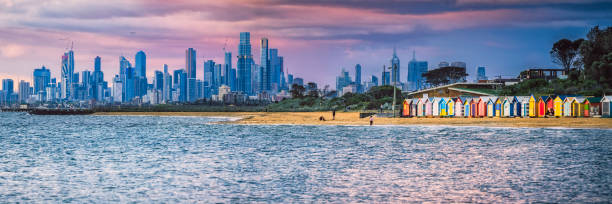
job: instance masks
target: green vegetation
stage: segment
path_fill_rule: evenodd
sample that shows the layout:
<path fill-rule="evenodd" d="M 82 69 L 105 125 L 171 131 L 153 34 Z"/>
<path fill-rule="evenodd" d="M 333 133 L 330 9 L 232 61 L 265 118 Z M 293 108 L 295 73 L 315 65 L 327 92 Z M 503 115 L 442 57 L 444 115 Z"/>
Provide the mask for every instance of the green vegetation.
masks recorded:
<path fill-rule="evenodd" d="M 228 105 L 196 105 L 182 104 L 178 105 L 160 104 L 161 105 L 138 106 L 123 106 L 101 107 L 97 107 L 93 109 L 97 112 L 257 112 L 266 111 L 266 108 L 263 106 L 248 106 L 244 105 L 240 106 Z"/>
<path fill-rule="evenodd" d="M 268 111 L 277 111 L 281 112 L 292 111 L 322 111 L 339 110 L 350 111 L 373 110 L 377 110 L 386 104 L 390 109 L 393 99 L 393 92 L 394 88 L 391 86 L 379 86 L 371 88 L 368 92 L 362 94 L 348 93 L 342 96 L 329 99 L 328 97 L 318 97 L 318 94 L 308 93 L 310 94 L 304 95 L 303 93 L 305 89 L 300 89 L 298 86 L 291 90 L 302 90 L 300 91 L 291 92 L 294 98 L 284 100 L 278 103 L 272 104 L 267 107 Z M 400 105 L 404 98 L 401 93 L 400 89 L 395 88 L 397 100 L 396 105 Z"/>
<path fill-rule="evenodd" d="M 520 83 L 510 86 L 504 87 L 500 94 L 505 95 L 526 95 L 533 94 L 537 95 L 558 94 L 577 94 L 591 96 L 601 96 L 605 94 L 612 94 L 612 26 L 601 31 L 597 25 L 587 35 L 587 39 L 580 39 L 573 41 L 566 39 L 562 39 L 555 43 L 550 52 L 554 62 L 558 64 L 569 72 L 567 79 L 559 79 L 548 82 L 542 79 L 537 79 L 525 80 Z"/>

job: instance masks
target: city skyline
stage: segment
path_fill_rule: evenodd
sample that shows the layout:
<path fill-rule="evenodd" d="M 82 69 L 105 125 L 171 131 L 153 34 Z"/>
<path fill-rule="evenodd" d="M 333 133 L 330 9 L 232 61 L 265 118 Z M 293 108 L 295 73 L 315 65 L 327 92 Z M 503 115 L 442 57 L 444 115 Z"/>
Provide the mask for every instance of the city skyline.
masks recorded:
<path fill-rule="evenodd" d="M 497 75 L 517 75 L 520 70 L 530 67 L 559 67 L 552 63 L 548 52 L 552 43 L 559 38 L 582 38 L 593 25 L 605 25 L 612 18 L 611 3 L 603 1 L 498 1 L 494 3 L 478 1 L 369 2 L 279 1 L 239 1 L 198 3 L 190 1 L 181 1 L 170 4 L 152 1 L 107 2 L 87 3 L 67 1 L 21 1 L 5 0 L 0 2 L 0 27 L 1 33 L 0 78 L 32 81 L 31 70 L 45 66 L 59 79 L 61 66 L 58 59 L 74 41 L 74 73 L 93 69 L 92 59 L 100 55 L 105 81 L 111 81 L 119 65 L 118 56 L 125 56 L 134 63 L 133 54 L 142 49 L 147 55 L 147 77 L 152 78 L 155 70 L 162 70 L 164 64 L 168 64 L 170 70 L 185 69 L 184 49 L 192 47 L 197 51 L 197 66 L 207 59 L 224 62 L 223 48 L 237 56 L 238 39 L 234 36 L 243 31 L 251 31 L 251 41 L 257 42 L 264 37 L 271 39 L 269 47 L 282 50 L 286 72 L 323 85 L 334 85 L 336 73 L 342 68 L 350 69 L 361 63 L 363 76 L 379 75 L 382 65 L 389 66 L 394 46 L 400 61 L 400 80 L 405 81 L 409 62 L 415 50 L 419 61 L 428 61 L 430 68 L 441 61 L 465 61 L 471 78 L 476 77 L 476 67 L 485 66 L 490 77 Z M 230 11 L 243 8 L 245 15 L 222 15 L 220 11 Z M 252 49 L 252 59 L 259 59 L 260 46 L 254 42 Z M 207 29 L 200 29 L 198 25 L 208 25 Z M 72 9 L 78 12 L 60 12 Z M 234 57 L 231 64 L 238 64 Z"/>

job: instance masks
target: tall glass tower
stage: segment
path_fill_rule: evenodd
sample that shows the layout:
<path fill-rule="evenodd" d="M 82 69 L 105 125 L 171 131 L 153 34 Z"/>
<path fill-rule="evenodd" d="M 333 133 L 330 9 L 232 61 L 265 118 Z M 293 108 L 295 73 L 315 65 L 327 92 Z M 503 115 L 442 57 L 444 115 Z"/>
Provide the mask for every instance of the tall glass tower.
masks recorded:
<path fill-rule="evenodd" d="M 74 76 L 74 52 L 71 50 L 67 51 L 69 52 L 65 52 L 61 59 L 62 59 L 61 77 L 62 81 L 61 94 L 61 98 L 64 99 L 72 99 L 74 90 L 73 78 Z"/>
<path fill-rule="evenodd" d="M 269 54 L 268 43 L 268 39 L 266 38 L 262 38 L 261 41 L 261 63 L 260 74 L 259 89 L 261 92 L 265 91 L 269 93 L 271 89 L 271 80 L 272 76 L 270 64 Z"/>
<path fill-rule="evenodd" d="M 186 88 L 186 100 L 189 101 L 195 101 L 196 99 L 196 82 L 195 84 L 196 76 L 196 53 L 195 49 L 189 47 L 186 51 L 186 64 L 187 76 L 185 80 L 187 85 Z"/>
<path fill-rule="evenodd" d="M 399 79 L 400 73 L 400 61 L 396 54 L 396 49 L 394 46 L 393 55 L 391 62 L 391 83 L 395 82 L 400 83 L 400 77 Z"/>
<path fill-rule="evenodd" d="M 250 32 L 240 32 L 240 42 L 238 46 L 238 54 L 237 59 L 238 57 L 237 68 L 237 90 L 246 94 L 251 95 L 252 93 L 252 89 L 251 82 L 252 84 L 251 72 L 252 56 L 251 51 L 250 36 Z"/>

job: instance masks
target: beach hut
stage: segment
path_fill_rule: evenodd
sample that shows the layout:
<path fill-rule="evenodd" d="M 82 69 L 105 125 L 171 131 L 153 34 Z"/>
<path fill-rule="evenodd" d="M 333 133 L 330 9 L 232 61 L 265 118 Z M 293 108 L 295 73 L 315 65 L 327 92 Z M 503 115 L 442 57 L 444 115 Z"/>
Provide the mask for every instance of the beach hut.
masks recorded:
<path fill-rule="evenodd" d="M 495 101 L 495 117 L 499 117 L 501 116 L 502 108 L 502 103 L 501 98 L 497 98 Z"/>
<path fill-rule="evenodd" d="M 465 100 L 463 105 L 464 107 L 464 115 L 462 116 L 466 117 L 470 117 L 470 107 L 471 101 L 474 99 L 469 98 Z"/>
<path fill-rule="evenodd" d="M 475 98 L 471 101 L 470 106 L 470 116 L 473 117 L 478 117 L 478 110 L 477 106 L 480 99 L 479 98 Z"/>
<path fill-rule="evenodd" d="M 537 108 L 537 100 L 534 95 L 531 95 L 529 101 L 529 117 L 537 117 L 537 112 L 536 114 Z"/>
<path fill-rule="evenodd" d="M 518 112 L 521 117 L 529 117 L 529 105 L 530 97 L 528 96 L 520 96 L 518 97 L 517 98 L 518 102 L 518 106 L 519 110 Z"/>
<path fill-rule="evenodd" d="M 418 104 L 419 100 L 418 98 L 414 98 L 412 99 L 411 100 L 410 114 L 412 117 L 416 117 L 418 114 Z"/>
<path fill-rule="evenodd" d="M 590 97 L 586 99 L 589 101 L 589 116 L 592 117 L 598 117 L 602 115 L 601 112 L 601 103 L 602 97 Z"/>
<path fill-rule="evenodd" d="M 511 97 L 504 97 L 502 104 L 502 112 L 501 116 L 504 117 L 510 117 L 514 116 L 514 106 L 513 108 L 514 101 L 514 97 L 510 96 Z"/>
<path fill-rule="evenodd" d="M 517 96 L 512 96 L 511 110 L 512 114 L 511 112 L 512 117 L 516 117 L 520 116 L 520 110 L 519 108 L 520 104 Z"/>
<path fill-rule="evenodd" d="M 455 113 L 455 99 L 451 98 L 447 98 L 446 101 L 447 103 L 447 107 L 446 116 L 451 117 L 453 117 Z"/>
<path fill-rule="evenodd" d="M 590 109 L 591 105 L 589 100 L 587 99 L 589 98 L 585 98 L 585 99 L 582 103 L 582 107 L 583 117 L 590 117 Z"/>
<path fill-rule="evenodd" d="M 546 115 L 550 116 L 554 116 L 554 99 L 557 97 L 553 96 L 548 96 L 546 100 L 545 99 L 546 105 Z"/>
<path fill-rule="evenodd" d="M 478 117 L 484 117 L 488 116 L 486 115 L 487 111 L 486 112 L 487 104 L 486 97 L 480 97 L 478 104 Z"/>
<path fill-rule="evenodd" d="M 573 97 L 565 97 L 564 101 L 563 102 L 563 116 L 566 117 L 571 117 L 572 115 L 572 104 L 575 98 Z"/>
<path fill-rule="evenodd" d="M 426 98 L 422 98 L 418 100 L 417 109 L 417 117 L 421 117 L 425 115 L 425 102 Z"/>
<path fill-rule="evenodd" d="M 585 99 L 584 97 L 575 97 L 572 102 L 572 116 L 575 117 L 582 117 L 584 112 L 582 111 L 584 110 L 583 103 Z"/>
<path fill-rule="evenodd" d="M 436 117 L 439 116 L 440 104 L 439 105 L 440 99 L 441 98 L 435 97 L 433 98 L 432 99 L 432 116 Z"/>
<path fill-rule="evenodd" d="M 425 102 L 425 115 L 426 117 L 430 117 L 433 116 L 433 101 L 428 98 Z"/>
<path fill-rule="evenodd" d="M 538 98 L 537 103 L 537 117 L 545 117 L 546 115 L 547 108 L 546 107 L 546 102 L 548 98 L 548 96 L 542 96 Z"/>
<path fill-rule="evenodd" d="M 555 117 L 561 117 L 563 116 L 563 112 L 564 96 L 556 96 L 554 100 L 553 99 L 553 103 L 552 108 L 553 106 L 553 112 Z"/>
<path fill-rule="evenodd" d="M 487 100 L 487 117 L 494 117 L 495 111 L 495 105 L 494 98 L 490 97 Z"/>
<path fill-rule="evenodd" d="M 447 116 L 447 100 L 444 98 L 440 98 L 439 103 L 438 101 L 439 105 L 439 116 L 442 117 Z"/>
<path fill-rule="evenodd" d="M 601 107 L 602 117 L 610 118 L 611 116 L 612 100 L 612 96 L 604 96 L 601 101 Z"/>
<path fill-rule="evenodd" d="M 463 109 L 463 101 L 462 97 L 458 97 L 455 99 L 455 103 L 454 108 L 455 106 L 454 114 L 455 112 L 454 116 L 458 117 L 462 117 L 464 116 Z"/>
<path fill-rule="evenodd" d="M 403 117 L 409 117 L 410 115 L 410 106 L 411 100 L 409 99 L 405 99 L 403 102 L 402 106 L 402 110 L 401 115 Z"/>

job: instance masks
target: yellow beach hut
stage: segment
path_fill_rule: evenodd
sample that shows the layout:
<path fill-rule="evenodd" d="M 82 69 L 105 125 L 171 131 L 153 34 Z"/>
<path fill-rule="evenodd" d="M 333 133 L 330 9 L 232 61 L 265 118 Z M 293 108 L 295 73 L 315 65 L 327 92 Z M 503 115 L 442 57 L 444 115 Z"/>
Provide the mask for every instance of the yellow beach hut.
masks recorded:
<path fill-rule="evenodd" d="M 537 110 L 536 106 L 537 108 L 537 101 L 534 95 L 531 95 L 529 101 L 529 117 L 535 117 L 537 116 L 536 112 Z"/>
<path fill-rule="evenodd" d="M 447 103 L 447 111 L 446 115 L 450 117 L 453 117 L 455 114 L 455 100 L 451 98 L 448 98 L 446 99 Z"/>
<path fill-rule="evenodd" d="M 566 97 L 562 96 L 558 96 L 554 98 L 553 104 L 554 116 L 557 117 L 562 117 L 564 108 L 563 110 L 564 98 Z"/>

